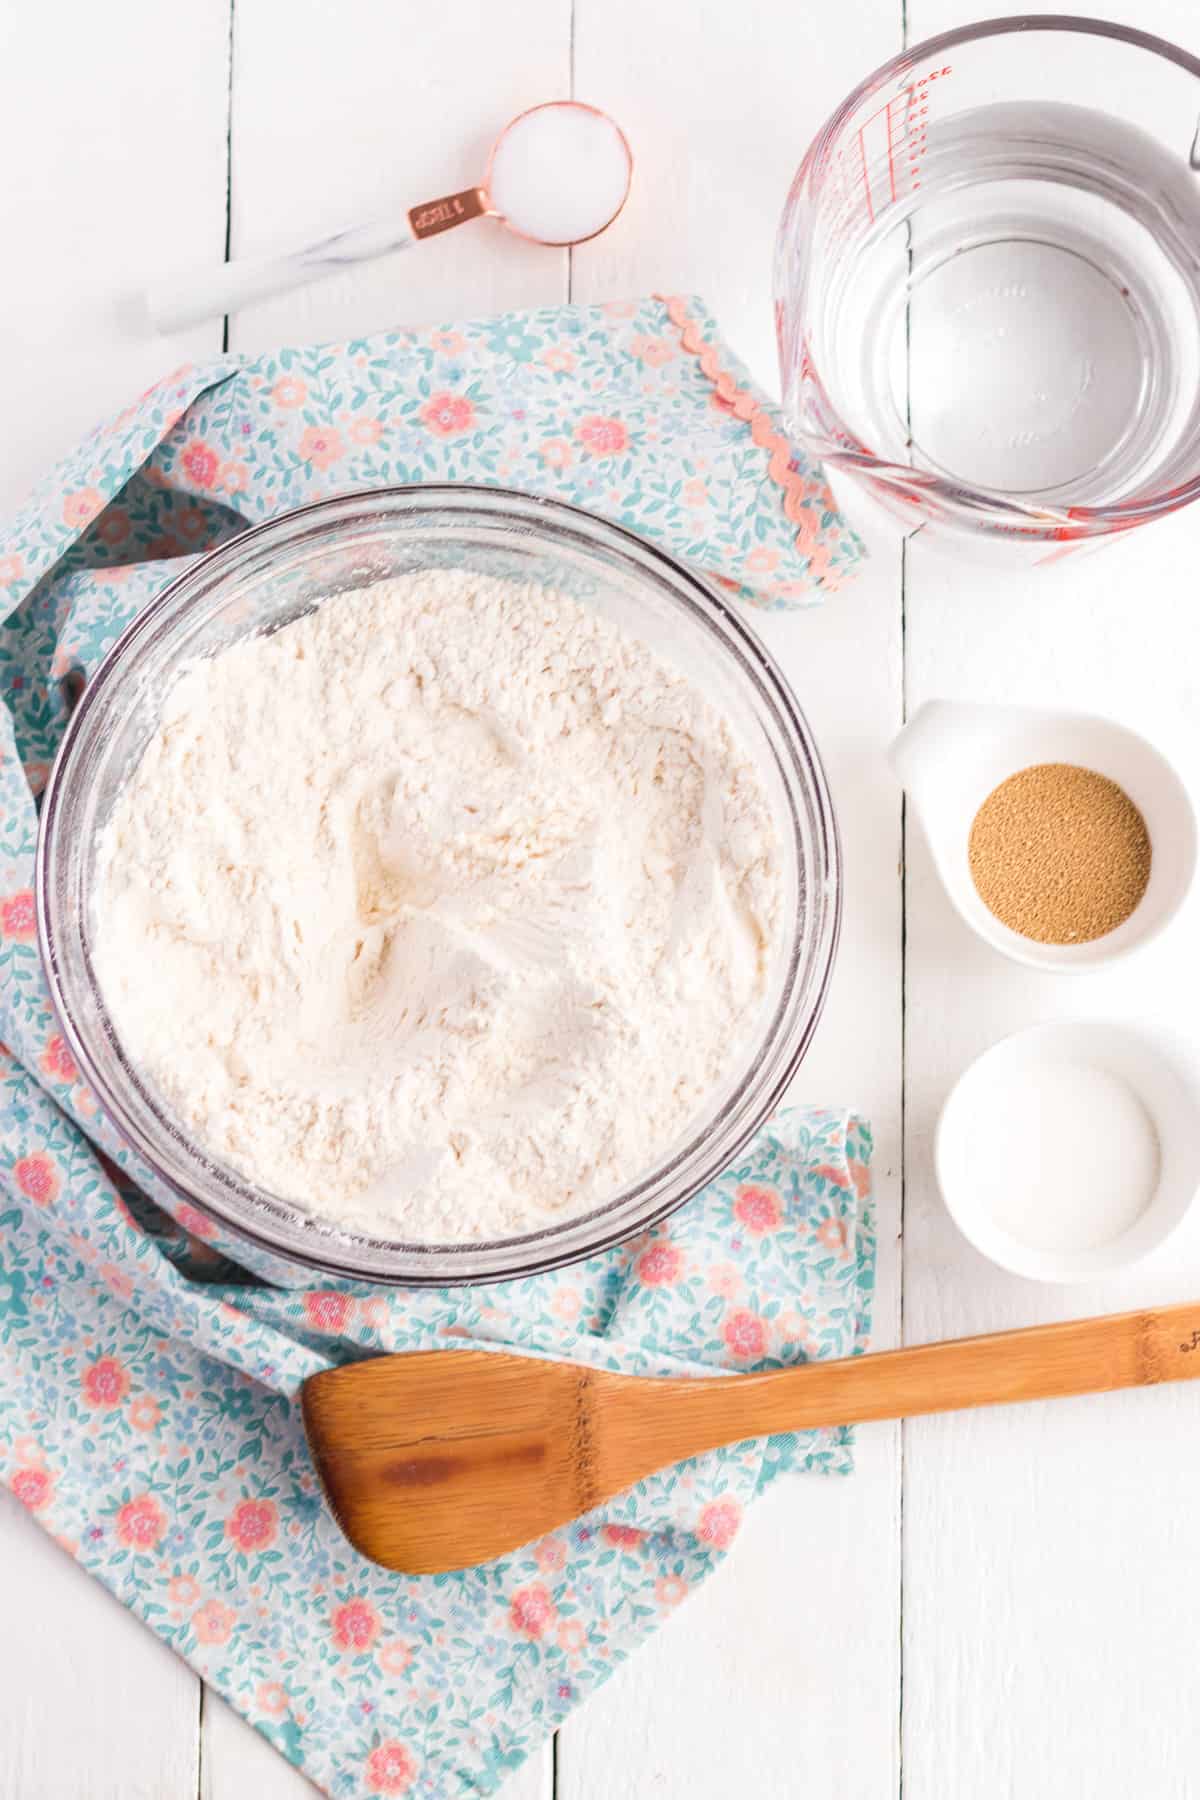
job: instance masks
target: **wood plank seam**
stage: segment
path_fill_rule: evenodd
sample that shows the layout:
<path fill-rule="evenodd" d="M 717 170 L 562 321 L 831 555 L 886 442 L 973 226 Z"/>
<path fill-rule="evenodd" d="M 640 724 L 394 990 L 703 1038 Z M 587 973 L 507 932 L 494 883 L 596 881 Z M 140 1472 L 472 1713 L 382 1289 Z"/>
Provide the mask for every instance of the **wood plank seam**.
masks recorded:
<path fill-rule="evenodd" d="M 224 262 L 229 263 L 231 259 L 232 221 L 233 140 L 235 56 L 236 0 L 229 0 L 227 43 L 226 126 L 226 172 Z M 230 316 L 227 312 L 222 318 L 222 351 L 227 354 L 230 347 Z"/>

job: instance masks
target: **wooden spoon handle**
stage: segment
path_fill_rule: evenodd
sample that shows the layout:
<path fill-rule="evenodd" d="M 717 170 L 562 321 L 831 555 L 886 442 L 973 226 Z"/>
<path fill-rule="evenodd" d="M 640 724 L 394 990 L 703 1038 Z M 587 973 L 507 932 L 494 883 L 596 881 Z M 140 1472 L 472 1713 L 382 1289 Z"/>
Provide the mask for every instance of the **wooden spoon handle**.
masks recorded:
<path fill-rule="evenodd" d="M 714 1446 L 738 1430 L 743 1436 L 1089 1393 L 1200 1377 L 1200 1301 L 1177 1306 L 1059 1323 L 881 1353 L 825 1364 L 817 1362 L 789 1372 L 742 1377 L 731 1383 L 704 1381 L 706 1422 Z M 674 1383 L 681 1398 L 687 1383 Z"/>

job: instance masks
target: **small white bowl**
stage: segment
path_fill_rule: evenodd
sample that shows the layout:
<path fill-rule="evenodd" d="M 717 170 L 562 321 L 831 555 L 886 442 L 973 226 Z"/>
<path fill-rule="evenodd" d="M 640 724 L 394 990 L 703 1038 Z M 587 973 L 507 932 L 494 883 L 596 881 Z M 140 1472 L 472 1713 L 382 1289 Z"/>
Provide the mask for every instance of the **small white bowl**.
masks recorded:
<path fill-rule="evenodd" d="M 894 772 L 907 790 L 931 848 L 937 870 L 952 903 L 971 929 L 999 952 L 1020 963 L 1052 972 L 1080 972 L 1121 958 L 1159 934 L 1184 902 L 1197 864 L 1197 818 L 1185 784 L 1165 757 L 1143 737 L 1105 717 L 1003 706 L 932 701 L 921 707 L 893 744 L 888 757 Z M 1151 869 L 1145 893 L 1130 917 L 1106 936 L 1076 944 L 1041 944 L 1011 929 L 990 911 L 976 889 L 969 866 L 969 838 L 974 817 L 987 796 L 1008 777 L 1025 768 L 1044 763 L 1066 763 L 1089 768 L 1117 782 L 1144 817 L 1151 843 Z"/>
<path fill-rule="evenodd" d="M 1038 1025 L 997 1042 L 967 1068 L 945 1100 L 935 1132 L 934 1155 L 937 1180 L 947 1208 L 964 1236 L 987 1258 L 1012 1273 L 1047 1282 L 1071 1283 L 1097 1279 L 1136 1262 L 1158 1247 L 1185 1217 L 1200 1186 L 1200 1063 L 1190 1047 L 1151 1027 L 1134 1027 L 1096 1019 Z M 1004 1186 L 1005 1203 L 989 1209 L 986 1190 L 1000 1180 L 1001 1160 L 994 1146 L 1015 1152 L 1031 1167 L 1046 1139 L 1040 1129 L 1055 1122 L 1032 1118 L 1037 1102 L 1023 1116 L 1012 1116 L 1014 1091 L 1044 1097 L 1051 1065 L 1067 1065 L 1091 1078 L 1111 1079 L 1114 1104 L 1094 1120 L 1096 1136 L 1080 1148 L 1095 1157 L 1111 1146 L 1119 1153 L 1130 1146 L 1112 1140 L 1127 1121 L 1139 1117 L 1157 1139 L 1157 1173 L 1142 1211 L 1115 1234 L 1097 1243 L 1095 1217 L 1089 1219 L 1086 1154 L 1068 1176 L 1078 1184 L 1064 1196 L 1059 1221 L 1064 1232 L 1079 1226 L 1077 1242 L 1034 1243 L 996 1215 L 998 1210 L 1013 1211 L 1010 1188 Z M 1054 1139 L 1054 1148 L 1061 1158 L 1062 1142 Z"/>

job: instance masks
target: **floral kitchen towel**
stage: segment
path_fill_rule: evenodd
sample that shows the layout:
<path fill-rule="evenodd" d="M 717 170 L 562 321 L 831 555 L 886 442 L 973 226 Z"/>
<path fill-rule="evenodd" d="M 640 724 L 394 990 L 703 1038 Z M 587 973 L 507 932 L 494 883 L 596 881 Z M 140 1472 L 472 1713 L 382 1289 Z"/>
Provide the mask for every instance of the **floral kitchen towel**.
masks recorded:
<path fill-rule="evenodd" d="M 822 475 L 782 435 L 778 414 L 753 384 L 698 300 L 649 300 L 590 307 L 555 307 L 468 323 L 183 367 L 94 434 L 37 489 L 0 544 L 0 594 L 17 601 L 62 561 L 122 580 L 130 565 L 170 561 L 281 511 L 346 489 L 441 481 L 509 486 L 552 496 L 607 516 L 695 563 L 756 605 L 777 609 L 820 598 L 855 568 L 862 546 L 840 517 Z"/>
<path fill-rule="evenodd" d="M 742 1445 L 663 1472 L 597 1513 L 489 1565 L 441 1577 L 396 1577 L 362 1560 L 342 1537 L 321 1499 L 303 1439 L 295 1386 L 307 1372 L 372 1351 L 483 1343 L 524 1348 L 606 1368 L 660 1374 L 768 1367 L 851 1353 L 864 1342 L 874 1254 L 865 1198 L 870 1140 L 863 1122 L 845 1114 L 799 1112 L 781 1117 L 722 1178 L 647 1237 L 574 1268 L 488 1289 L 388 1292 L 319 1285 L 300 1292 L 188 1280 L 49 1087 L 76 1108 L 69 1066 L 52 1036 L 46 1069 L 5 1061 L 0 1096 L 0 1479 L 69 1552 L 187 1660 L 290 1759 L 332 1796 L 410 1795 L 435 1800 L 490 1794 L 708 1575 L 732 1545 L 748 1503 L 786 1470 L 848 1470 L 848 1433 L 826 1430 Z"/>
<path fill-rule="evenodd" d="M 728 1550 L 748 1501 L 785 1470 L 849 1468 L 849 1434 L 817 1431 L 717 1452 L 647 1481 L 599 1513 L 493 1564 L 446 1577 L 405 1579 L 372 1567 L 352 1552 L 324 1508 L 305 1448 L 295 1396 L 306 1375 L 352 1356 L 460 1342 L 507 1345 L 611 1368 L 658 1374 L 771 1366 L 851 1353 L 864 1345 L 873 1270 L 866 1124 L 848 1113 L 782 1115 L 717 1182 L 649 1236 L 568 1270 L 485 1289 L 411 1291 L 319 1282 L 281 1289 L 254 1278 L 207 1217 L 157 1189 L 99 1112 L 52 1020 L 35 945 L 32 890 L 37 798 L 73 698 L 121 627 L 195 552 L 280 509 L 339 487 L 428 479 L 504 480 L 606 509 L 764 604 L 780 604 L 848 569 L 856 553 L 814 475 L 793 460 L 700 307 L 651 301 L 629 309 L 568 309 L 180 372 L 91 439 L 38 492 L 0 546 L 0 698 L 0 1228 L 0 1479 L 55 1537 L 331 1795 L 486 1795 L 702 1580 Z"/>

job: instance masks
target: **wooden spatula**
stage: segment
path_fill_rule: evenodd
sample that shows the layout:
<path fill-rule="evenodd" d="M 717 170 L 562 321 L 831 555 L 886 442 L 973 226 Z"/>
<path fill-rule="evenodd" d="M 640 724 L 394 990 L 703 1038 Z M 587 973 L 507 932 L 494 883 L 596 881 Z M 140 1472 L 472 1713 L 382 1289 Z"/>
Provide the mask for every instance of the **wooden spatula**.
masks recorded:
<path fill-rule="evenodd" d="M 347 1537 L 363 1555 L 392 1569 L 421 1574 L 453 1570 L 497 1557 L 590 1510 L 657 1469 L 705 1450 L 776 1432 L 1119 1389 L 1200 1376 L 1200 1303 L 1043 1326 L 761 1374 L 693 1379 L 644 1379 L 506 1353 L 460 1349 L 384 1356 L 313 1376 L 301 1391 L 308 1440 L 331 1507 Z"/>

